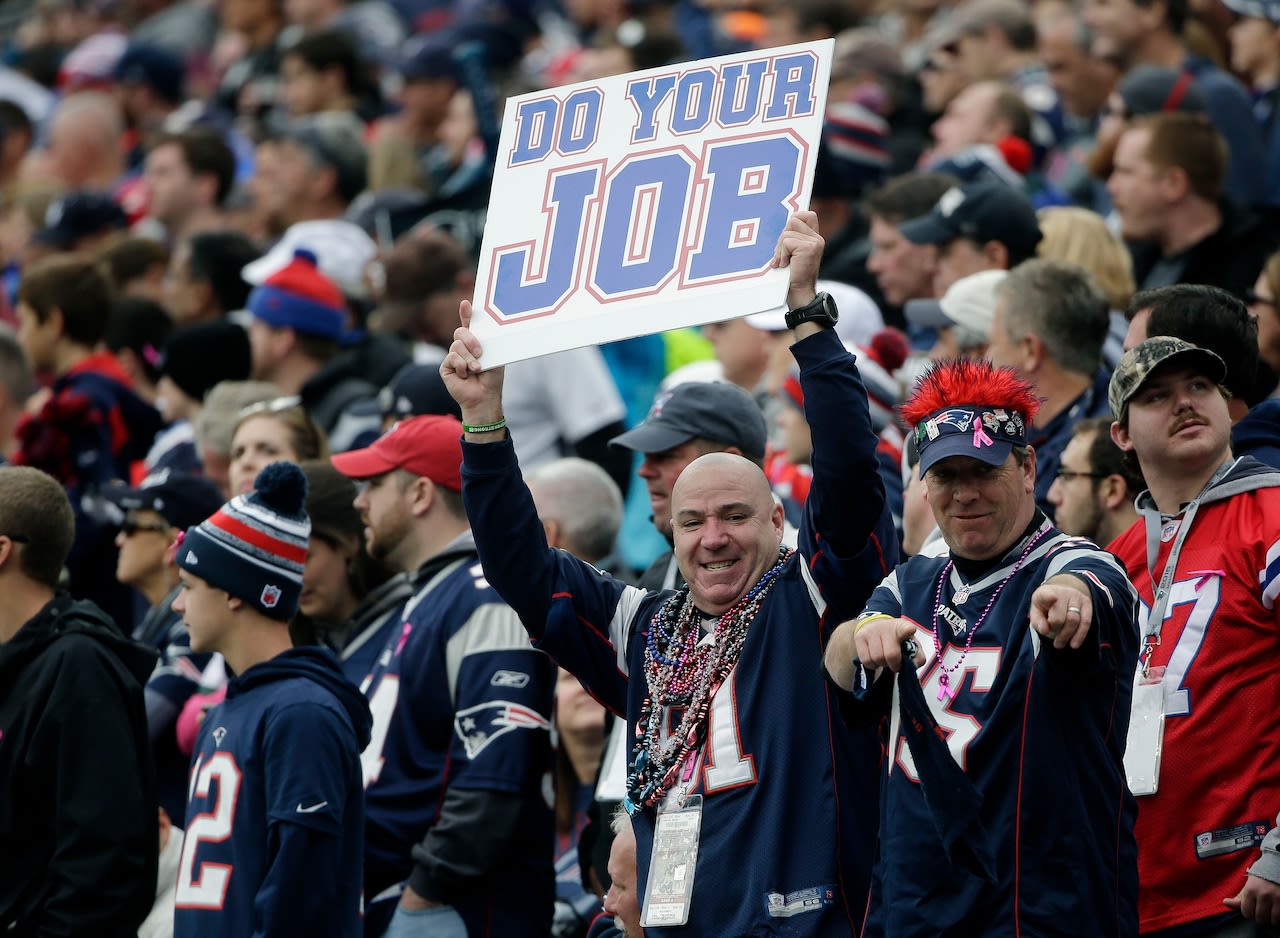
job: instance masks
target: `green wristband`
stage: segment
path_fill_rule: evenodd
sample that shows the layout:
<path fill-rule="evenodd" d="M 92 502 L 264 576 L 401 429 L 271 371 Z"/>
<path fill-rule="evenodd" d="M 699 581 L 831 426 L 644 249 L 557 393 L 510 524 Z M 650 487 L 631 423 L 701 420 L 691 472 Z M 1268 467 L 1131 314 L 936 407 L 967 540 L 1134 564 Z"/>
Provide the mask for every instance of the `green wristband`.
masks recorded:
<path fill-rule="evenodd" d="M 506 422 L 505 417 L 493 423 L 480 425 L 470 425 L 463 423 L 463 430 L 467 433 L 483 433 L 496 431 L 506 427 Z"/>

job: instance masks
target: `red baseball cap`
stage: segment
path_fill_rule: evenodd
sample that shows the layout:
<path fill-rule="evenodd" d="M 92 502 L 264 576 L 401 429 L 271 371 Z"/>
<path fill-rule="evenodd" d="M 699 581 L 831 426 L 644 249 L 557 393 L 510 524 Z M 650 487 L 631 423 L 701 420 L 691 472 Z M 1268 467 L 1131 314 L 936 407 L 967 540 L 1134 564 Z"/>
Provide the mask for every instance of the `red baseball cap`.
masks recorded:
<path fill-rule="evenodd" d="M 340 473 L 354 479 L 366 479 L 399 469 L 431 479 L 435 483 L 454 492 L 461 493 L 461 444 L 462 424 L 453 416 L 422 415 L 397 423 L 369 447 L 331 456 L 331 463 Z"/>

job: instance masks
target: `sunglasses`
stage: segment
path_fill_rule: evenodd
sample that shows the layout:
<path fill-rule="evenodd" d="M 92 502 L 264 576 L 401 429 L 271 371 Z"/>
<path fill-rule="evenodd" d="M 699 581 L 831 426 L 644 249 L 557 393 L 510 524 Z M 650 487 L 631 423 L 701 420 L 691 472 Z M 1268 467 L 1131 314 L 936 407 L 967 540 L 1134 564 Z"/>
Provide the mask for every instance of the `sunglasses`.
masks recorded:
<path fill-rule="evenodd" d="M 250 416 L 260 414 L 275 414 L 290 410 L 301 406 L 301 398 L 297 395 L 289 395 L 272 399 L 249 405 L 241 409 L 238 413 L 238 419 L 243 419 Z"/>
<path fill-rule="evenodd" d="M 1243 293 L 1243 300 L 1246 305 L 1265 305 L 1275 307 L 1279 305 L 1276 298 L 1267 298 L 1261 296 L 1251 289 Z"/>
<path fill-rule="evenodd" d="M 136 519 L 130 518 L 126 518 L 121 525 L 121 530 L 126 538 L 131 537 L 138 532 L 143 531 L 167 534 L 170 530 L 170 526 L 162 522 L 142 522 Z"/>
<path fill-rule="evenodd" d="M 6 537 L 10 540 L 17 543 L 28 543 L 31 541 L 27 536 L 14 534 L 0 534 L 0 537 Z"/>

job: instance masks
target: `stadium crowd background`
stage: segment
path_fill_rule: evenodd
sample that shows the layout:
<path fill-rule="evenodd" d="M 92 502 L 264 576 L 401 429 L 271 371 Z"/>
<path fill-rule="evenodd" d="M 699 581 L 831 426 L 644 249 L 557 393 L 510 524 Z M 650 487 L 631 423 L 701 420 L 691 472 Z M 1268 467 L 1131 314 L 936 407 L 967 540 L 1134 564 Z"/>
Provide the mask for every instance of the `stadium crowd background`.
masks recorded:
<path fill-rule="evenodd" d="M 312 548 L 292 637 L 334 650 L 354 684 L 365 681 L 419 585 L 419 564 L 371 551 L 365 469 L 344 470 L 340 454 L 366 451 L 389 426 L 419 415 L 459 415 L 438 374 L 464 299 L 469 299 L 486 216 L 502 101 L 513 94 L 730 52 L 835 36 L 835 56 L 812 199 L 826 246 L 818 283 L 838 300 L 840 338 L 856 356 L 869 398 L 881 476 L 905 558 L 938 543 L 899 406 L 933 360 L 987 357 L 1033 385 L 1043 402 L 1027 437 L 1037 452 L 1036 504 L 1062 531 L 1107 545 L 1137 522 L 1142 476 L 1111 441 L 1108 383 L 1122 352 L 1152 335 L 1171 334 L 1216 352 L 1226 364 L 1234 451 L 1280 469 L 1280 4 L 1271 0 L 759 0 L 7 0 L 0 20 L 0 460 L 48 472 L 70 496 L 76 531 L 62 584 L 160 654 L 145 693 L 160 805 L 176 825 L 186 816 L 187 763 L 201 719 L 228 679 L 221 656 L 194 652 L 171 603 L 179 584 L 174 542 L 279 459 L 302 464 L 310 485 Z M 781 313 L 737 317 L 728 309 L 723 322 L 520 362 L 506 372 L 505 417 L 551 543 L 645 588 L 679 587 L 667 504 L 676 475 L 699 452 L 725 448 L 761 462 L 791 525 L 798 525 L 813 475 L 803 396 Z M 586 935 L 610 881 L 608 804 L 622 798 L 617 780 L 596 797 L 612 719 L 562 672 L 558 692 L 554 842 L 543 859 L 559 880 L 554 935 Z M 665 419 L 686 435 L 666 447 L 627 433 Z M 386 463 L 445 486 L 437 470 Z"/>

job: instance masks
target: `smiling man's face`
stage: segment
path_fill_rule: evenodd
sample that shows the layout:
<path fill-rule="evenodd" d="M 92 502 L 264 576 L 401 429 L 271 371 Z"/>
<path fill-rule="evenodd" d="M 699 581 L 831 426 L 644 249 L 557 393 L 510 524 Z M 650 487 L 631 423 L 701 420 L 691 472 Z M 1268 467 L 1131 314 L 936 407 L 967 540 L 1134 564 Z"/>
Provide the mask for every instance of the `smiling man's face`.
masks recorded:
<path fill-rule="evenodd" d="M 679 568 L 690 587 L 690 595 L 697 607 L 705 613 L 720 615 L 744 596 L 776 559 L 783 531 L 783 509 L 775 501 L 762 471 L 747 459 L 733 454 L 714 453 L 698 458 L 682 473 L 672 493 L 674 549 Z"/>

